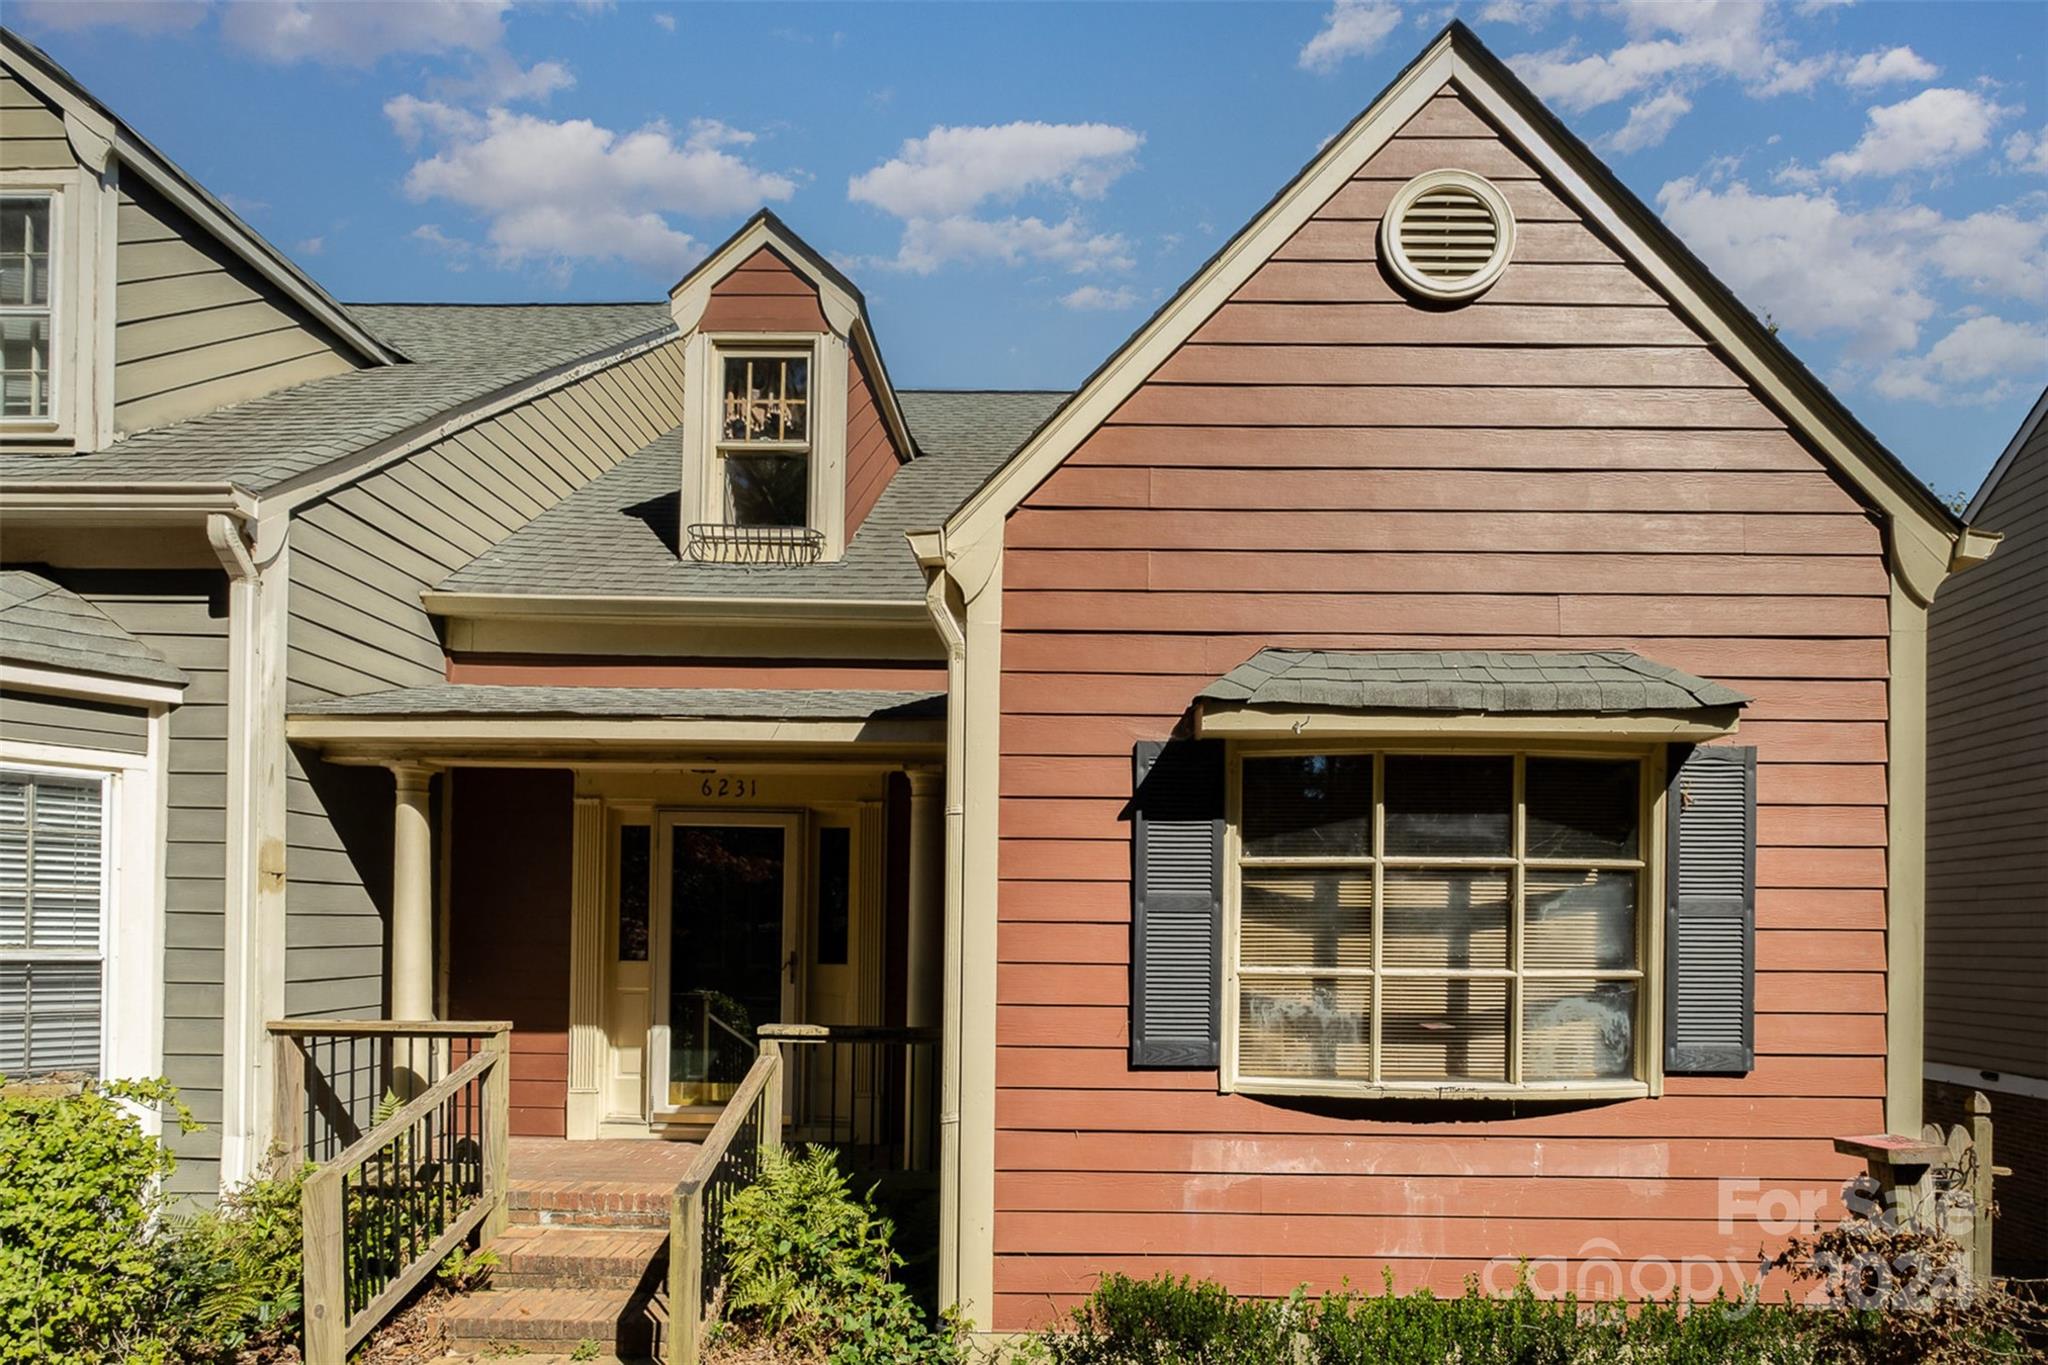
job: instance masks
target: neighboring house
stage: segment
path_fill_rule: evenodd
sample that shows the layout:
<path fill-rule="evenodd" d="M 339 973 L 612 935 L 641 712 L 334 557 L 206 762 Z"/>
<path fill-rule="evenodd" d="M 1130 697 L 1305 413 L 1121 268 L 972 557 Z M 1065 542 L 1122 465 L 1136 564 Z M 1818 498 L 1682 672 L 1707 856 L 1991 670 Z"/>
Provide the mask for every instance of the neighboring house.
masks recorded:
<path fill-rule="evenodd" d="M 1855 1170 L 1832 1137 L 1920 1127 L 1927 604 L 1946 575 L 1988 553 L 1462 26 L 1452 26 L 1074 394 L 898 391 L 855 285 L 765 212 L 648 306 L 338 305 L 29 46 L 6 40 L 3 245 L 68 285 L 0 304 L 7 330 L 2 838 L 35 889 L 0 952 L 0 1062 L 168 1073 L 207 1124 L 179 1144 L 179 1188 L 198 1195 L 256 1170 L 272 1136 L 266 1022 L 285 1016 L 511 1018 L 513 1131 L 574 1141 L 700 1131 L 732 1091 L 763 1021 L 938 1029 L 941 1290 L 984 1326 L 1035 1324 L 1110 1269 L 1209 1273 L 1248 1293 L 1379 1276 L 1451 1289 L 1494 1257 L 1557 1257 L 1570 1276 L 1651 1257 L 1750 1266 L 1780 1195 L 1832 1208 Z"/>
<path fill-rule="evenodd" d="M 1972 1091 L 1984 1091 L 1992 1104 L 1995 1162 L 2014 1171 L 1999 1186 L 1993 1253 L 2001 1273 L 2026 1277 L 2048 1275 L 2048 594 L 2048 391 L 2044 391 L 1968 506 L 1966 519 L 2004 537 L 1985 569 L 1945 586 L 1936 597 L 1929 620 L 1929 791 L 1926 1061 L 1928 1117 L 1961 1123 Z"/>

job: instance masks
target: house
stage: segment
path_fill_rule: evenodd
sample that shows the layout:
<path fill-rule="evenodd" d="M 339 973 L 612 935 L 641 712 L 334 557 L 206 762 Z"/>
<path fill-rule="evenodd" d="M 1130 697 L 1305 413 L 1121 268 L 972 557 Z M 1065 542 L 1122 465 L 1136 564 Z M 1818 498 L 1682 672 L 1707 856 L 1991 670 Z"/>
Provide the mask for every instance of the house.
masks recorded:
<path fill-rule="evenodd" d="M 775 216 L 763 212 L 648 306 L 340 305 L 35 49 L 7 39 L 4 244 L 61 283 L 6 311 L 4 815 L 36 893 L 0 964 L 0 1063 L 169 1074 L 208 1125 L 173 1140 L 188 1193 L 247 1177 L 298 1116 L 268 1026 L 283 1019 L 510 1020 L 510 1130 L 558 1151 L 705 1132 L 746 1082 L 763 1025 L 798 1023 L 926 1056 L 934 1083 L 894 1098 L 880 1079 L 793 1069 L 783 1102 L 933 1131 L 939 1294 L 996 1330 L 1038 1324 L 1109 1270 L 1206 1273 L 1253 1294 L 1351 1279 L 1448 1288 L 1532 1256 L 1558 1287 L 1613 1294 L 1732 1288 L 1788 1220 L 1841 1205 L 1840 1135 L 1921 1127 L 1928 605 L 1946 576 L 1989 553 L 1463 26 L 1453 24 L 1072 394 L 898 390 L 859 289 Z"/>
<path fill-rule="evenodd" d="M 1972 1092 L 1982 1091 L 1992 1103 L 1995 1163 L 2013 1170 L 2001 1186 L 1993 1252 L 2001 1273 L 2025 1278 L 2048 1274 L 2048 1010 L 2041 987 L 2048 978 L 2048 905 L 2040 894 L 2048 868 L 2048 552 L 2048 392 L 2043 392 L 1967 507 L 1966 519 L 2003 535 L 2001 547 L 1985 569 L 1949 583 L 1937 594 L 1929 616 L 1929 789 L 1926 1062 L 1928 1118 L 1945 1123 L 1962 1122 Z"/>

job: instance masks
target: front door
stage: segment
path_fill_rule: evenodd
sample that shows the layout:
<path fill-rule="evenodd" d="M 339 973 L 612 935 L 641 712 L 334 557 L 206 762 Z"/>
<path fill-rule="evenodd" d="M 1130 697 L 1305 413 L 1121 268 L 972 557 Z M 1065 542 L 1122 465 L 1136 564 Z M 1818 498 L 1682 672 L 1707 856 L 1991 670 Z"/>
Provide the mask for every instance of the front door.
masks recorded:
<path fill-rule="evenodd" d="M 800 900 L 801 815 L 751 812 L 715 815 L 677 813 L 662 818 L 657 859 L 657 904 L 668 912 L 656 918 L 654 1017 L 649 1039 L 650 1111 L 658 1118 L 680 1118 L 725 1104 L 758 1053 L 755 1029 L 769 1022 L 795 1022 L 803 987 Z"/>

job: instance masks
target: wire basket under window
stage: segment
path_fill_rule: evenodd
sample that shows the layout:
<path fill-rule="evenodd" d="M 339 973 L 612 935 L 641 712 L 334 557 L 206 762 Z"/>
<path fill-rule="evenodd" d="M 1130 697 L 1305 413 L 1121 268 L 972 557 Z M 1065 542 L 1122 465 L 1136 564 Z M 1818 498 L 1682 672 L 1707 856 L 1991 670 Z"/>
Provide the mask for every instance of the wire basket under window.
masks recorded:
<path fill-rule="evenodd" d="M 692 561 L 708 563 L 802 565 L 818 562 L 822 554 L 824 539 L 822 532 L 808 527 L 784 526 L 746 526 L 726 524 L 700 523 L 688 526 L 687 554 Z"/>

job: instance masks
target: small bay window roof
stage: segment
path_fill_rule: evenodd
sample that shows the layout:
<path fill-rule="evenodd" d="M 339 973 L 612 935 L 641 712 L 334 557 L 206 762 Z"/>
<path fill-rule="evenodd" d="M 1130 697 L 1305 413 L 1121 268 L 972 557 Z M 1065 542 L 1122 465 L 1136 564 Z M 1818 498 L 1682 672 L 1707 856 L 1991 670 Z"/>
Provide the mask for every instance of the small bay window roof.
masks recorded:
<path fill-rule="evenodd" d="M 1277 738 L 1340 734 L 1514 735 L 1685 741 L 1717 738 L 1733 733 L 1747 695 L 1626 651 L 1313 651 L 1267 648 L 1204 688 L 1197 698 L 1200 734 L 1221 737 Z"/>

